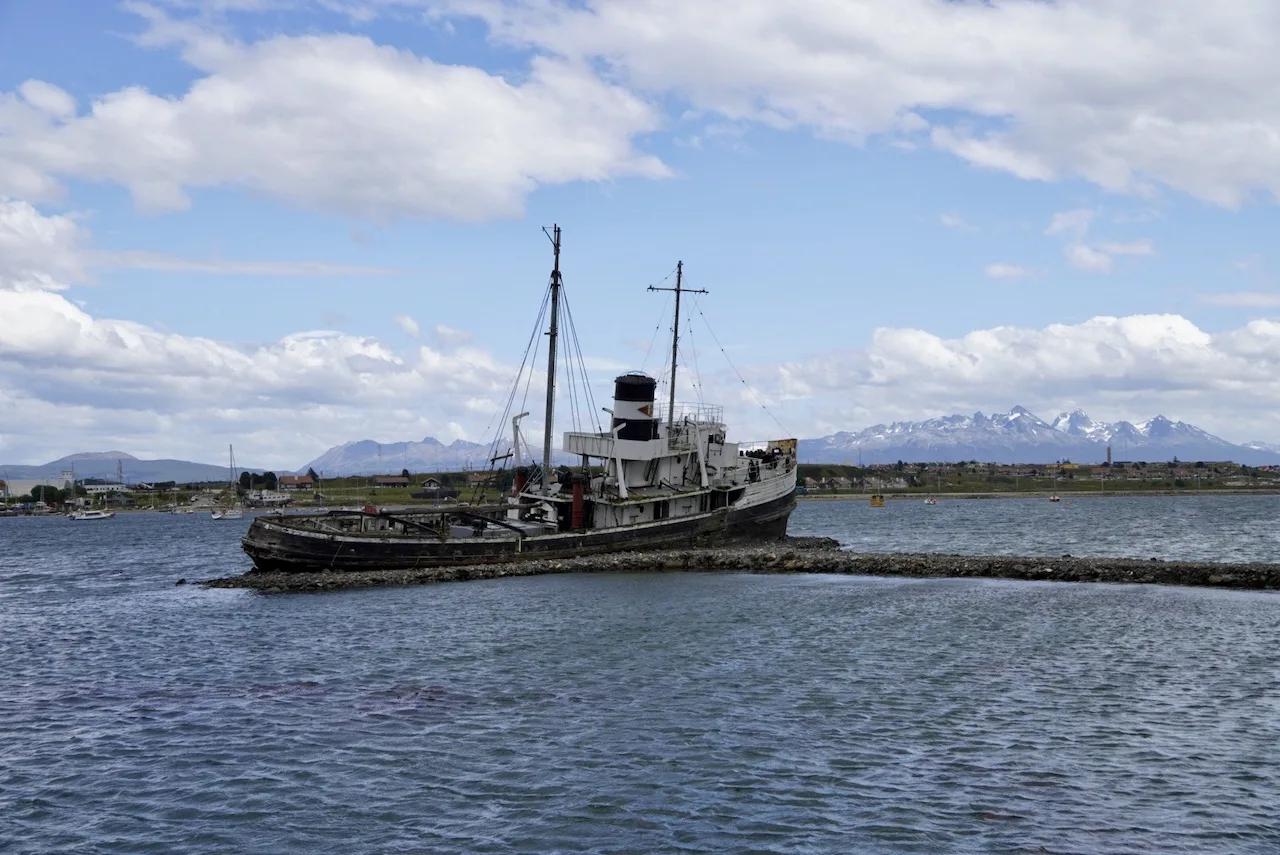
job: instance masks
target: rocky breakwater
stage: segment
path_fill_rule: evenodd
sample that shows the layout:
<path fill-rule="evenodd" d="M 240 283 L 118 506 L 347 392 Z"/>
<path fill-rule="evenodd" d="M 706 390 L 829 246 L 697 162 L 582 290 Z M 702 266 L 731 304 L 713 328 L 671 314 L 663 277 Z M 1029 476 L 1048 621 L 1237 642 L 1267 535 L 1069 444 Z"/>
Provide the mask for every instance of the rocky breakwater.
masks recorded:
<path fill-rule="evenodd" d="M 215 588 L 248 588 L 267 593 L 299 592 L 484 579 L 557 573 L 690 571 L 711 572 L 810 573 L 919 578 L 997 578 L 1040 581 L 1132 583 L 1219 587 L 1258 590 L 1280 590 L 1280 564 L 1230 564 L 1203 562 L 1179 562 L 1099 557 L 1089 558 L 1066 555 L 1057 558 L 989 555 L 979 556 L 932 554 L 860 554 L 843 550 L 830 538 L 789 538 L 768 544 L 619 553 L 563 559 L 547 559 L 414 570 L 295 573 L 251 571 L 240 576 L 202 581 L 202 585 Z"/>

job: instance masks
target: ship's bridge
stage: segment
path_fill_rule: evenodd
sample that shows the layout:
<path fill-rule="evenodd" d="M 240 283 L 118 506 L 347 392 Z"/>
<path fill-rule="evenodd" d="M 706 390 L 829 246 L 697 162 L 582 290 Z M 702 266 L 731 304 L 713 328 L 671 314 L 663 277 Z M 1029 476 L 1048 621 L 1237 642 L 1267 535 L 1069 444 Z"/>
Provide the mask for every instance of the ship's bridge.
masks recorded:
<path fill-rule="evenodd" d="M 566 432 L 563 436 L 563 450 L 568 453 L 600 458 L 630 460 L 649 460 L 660 457 L 690 452 L 709 443 L 715 444 L 724 442 L 726 427 L 723 421 L 723 407 L 718 405 L 676 402 L 674 423 L 668 428 L 665 406 L 656 408 L 652 420 L 656 436 L 650 439 L 627 439 L 626 424 L 616 424 L 614 431 L 595 432 Z"/>

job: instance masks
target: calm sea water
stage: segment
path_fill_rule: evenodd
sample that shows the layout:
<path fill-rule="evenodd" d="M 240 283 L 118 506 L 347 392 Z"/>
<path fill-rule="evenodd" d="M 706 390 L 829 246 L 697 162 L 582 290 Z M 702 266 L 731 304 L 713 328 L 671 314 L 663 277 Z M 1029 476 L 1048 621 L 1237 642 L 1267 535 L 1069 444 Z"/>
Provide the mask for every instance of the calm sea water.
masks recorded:
<path fill-rule="evenodd" d="M 0 519 L 0 852 L 470 853 L 474 852 L 1097 853 L 1112 852 L 1275 853 L 1280 846 L 1280 595 L 1157 587 L 796 576 L 677 574 L 560 576 L 312 595 L 271 596 L 173 586 L 176 579 L 232 574 L 247 567 L 236 542 L 247 524 L 140 514 L 91 524 L 52 519 Z M 892 504 L 878 511 L 850 503 L 806 504 L 793 517 L 793 532 L 831 534 L 860 549 L 1097 553 L 1275 560 L 1275 499 L 1194 499 L 1076 501 L 1068 508 L 1021 501 Z"/>

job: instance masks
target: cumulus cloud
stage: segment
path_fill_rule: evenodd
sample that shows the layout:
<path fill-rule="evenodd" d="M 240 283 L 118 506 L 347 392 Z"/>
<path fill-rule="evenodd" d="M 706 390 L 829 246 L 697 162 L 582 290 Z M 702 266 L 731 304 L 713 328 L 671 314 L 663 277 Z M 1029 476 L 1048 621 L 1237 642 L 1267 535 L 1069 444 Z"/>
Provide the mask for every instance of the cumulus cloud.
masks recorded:
<path fill-rule="evenodd" d="M 1156 11 L 1147 0 L 941 2 L 937 0 L 851 0 L 847 2 L 742 0 L 729 11 L 717 0 L 631 0 L 625 4 L 560 0 L 452 0 L 453 11 L 482 17 L 498 39 L 561 57 L 600 62 L 614 78 L 644 93 L 675 93 L 698 112 L 780 128 L 803 128 L 824 137 L 858 143 L 877 133 L 935 146 L 978 165 L 1041 181 L 1078 176 L 1110 191 L 1145 192 L 1159 183 L 1216 203 L 1235 207 L 1255 191 L 1280 192 L 1280 103 L 1270 96 L 1280 82 L 1280 68 L 1272 61 L 1274 34 L 1280 31 L 1280 7 L 1268 0 L 1235 0 L 1227 5 L 1168 0 Z M 910 131 L 902 130 L 907 115 L 915 118 Z M 388 0 L 381 5 L 423 5 Z"/>
<path fill-rule="evenodd" d="M 138 323 L 94 317 L 55 292 L 38 290 L 0 290 L 0 388 L 10 396 L 115 414 L 144 413 L 153 418 L 195 422 L 201 413 L 210 421 L 202 428 L 194 428 L 211 448 L 211 434 L 218 429 L 251 434 L 260 428 L 264 448 L 237 442 L 276 465 L 299 465 L 284 455 L 300 453 L 294 445 L 269 439 L 270 428 L 284 411 L 296 422 L 303 413 L 324 413 L 331 423 L 312 425 L 312 433 L 326 435 L 328 446 L 353 438 L 335 431 L 342 424 L 364 436 L 387 429 L 379 421 L 389 413 L 422 406 L 414 430 L 456 422 L 476 399 L 497 399 L 510 381 L 512 371 L 481 348 L 461 347 L 447 350 L 421 346 L 402 353 L 373 338 L 323 331 L 293 333 L 277 341 L 248 346 L 163 332 Z M 31 423 L 12 412 L 0 418 L 0 432 L 14 436 Z"/>
<path fill-rule="evenodd" d="M 450 27 L 453 17 L 480 17 L 497 41 L 534 50 L 533 60 L 508 78 L 474 68 L 447 66 L 355 36 L 279 36 L 244 45 L 190 20 L 173 20 L 143 3 L 129 6 L 150 20 L 143 44 L 176 45 L 201 76 L 182 97 L 162 98 L 135 87 L 103 95 L 80 114 L 72 97 L 48 81 L 30 80 L 0 99 L 0 191 L 35 200 L 57 196 L 60 175 L 123 183 L 143 208 L 163 210 L 186 205 L 186 188 L 217 184 L 248 187 L 294 203 L 356 215 L 479 218 L 515 214 L 530 190 L 542 184 L 668 174 L 660 160 L 636 150 L 634 139 L 663 125 L 656 103 L 675 103 L 709 126 L 760 124 L 858 144 L 878 134 L 907 147 L 930 145 L 983 167 L 1043 181 L 1080 177 L 1110 191 L 1145 194 L 1161 185 L 1233 207 L 1256 193 L 1280 193 L 1280 106 L 1269 95 L 1280 83 L 1280 70 L 1270 61 L 1280 8 L 1267 0 L 1235 0 L 1227 7 L 1188 0 L 1167 0 L 1156 17 L 1145 0 L 944 2 L 940 0 L 742 1 L 729 14 L 718 0 L 634 0 L 622 3 L 551 0 L 222 0 L 200 7 L 217 11 L 306 6 L 344 12 L 354 21 L 411 8 L 419 19 Z"/>
<path fill-rule="evenodd" d="M 419 437 L 435 432 L 459 437 L 457 425 L 470 425 L 477 439 L 512 381 L 513 370 L 456 330 L 450 341 L 398 350 L 375 338 L 322 330 L 299 332 L 274 341 L 246 345 L 164 331 L 139 323 L 95 316 L 60 292 L 69 276 L 82 275 L 81 261 L 88 235 L 71 216 L 44 214 L 26 202 L 0 200 L 0 441 L 1 462 L 43 462 L 74 451 L 116 446 L 135 453 L 209 460 L 209 451 L 233 440 L 249 464 L 294 468 L 308 455 L 351 439 L 374 436 Z M 401 323 L 416 330 L 416 321 L 403 315 Z"/>
<path fill-rule="evenodd" d="M 482 437 L 509 388 L 515 369 L 458 336 L 453 346 L 420 345 L 401 352 L 376 339 L 325 331 L 301 332 L 273 342 L 244 345 L 159 331 L 141 324 L 94 317 L 51 290 L 0 290 L 0 443 L 6 462 L 41 462 L 71 451 L 121 447 L 134 453 L 207 460 L 228 440 L 247 464 L 293 469 L 327 447 L 357 438 Z M 1233 330 L 1210 334 L 1179 315 L 1096 317 L 1079 324 L 1029 328 L 1001 326 L 949 339 L 921 329 L 877 329 L 866 346 L 775 365 L 741 365 L 754 393 L 728 372 L 683 378 L 679 399 L 723 402 L 736 438 L 763 439 L 786 432 L 809 436 L 901 418 L 915 419 L 944 412 L 999 409 L 1019 403 L 1050 413 L 1071 399 L 1104 418 L 1138 418 L 1160 412 L 1198 424 L 1228 438 L 1280 437 L 1280 322 L 1257 320 Z M 592 360 L 599 397 L 605 401 L 613 365 Z"/>
<path fill-rule="evenodd" d="M 401 216 L 477 219 L 520 214 L 525 196 L 539 185 L 668 175 L 664 164 L 634 147 L 633 137 L 659 127 L 659 113 L 637 95 L 604 81 L 585 63 L 540 56 L 513 80 L 472 67 L 444 64 L 355 35 L 278 36 L 245 45 L 187 21 L 172 21 L 151 7 L 134 6 L 151 20 L 143 41 L 154 46 L 176 45 L 199 76 L 181 97 L 162 97 L 135 86 L 101 95 L 81 114 L 68 94 L 49 82 L 30 80 L 13 93 L 0 93 L 0 193 L 39 202 L 59 197 L 63 178 L 109 181 L 127 186 L 140 210 L 168 211 L 187 207 L 189 187 L 238 186 L 310 208 L 379 219 Z"/>
<path fill-rule="evenodd" d="M 1230 439 L 1280 436 L 1280 323 L 1257 319 L 1236 330 L 1210 334 L 1180 315 L 1138 315 L 1126 317 L 1096 317 L 1078 324 L 1055 324 L 1040 328 L 1000 326 L 949 339 L 918 329 L 878 329 L 866 348 L 824 354 L 753 372 L 753 380 L 776 398 L 790 398 L 793 412 L 808 408 L 808 424 L 829 429 L 856 429 L 899 418 L 914 419 L 946 412 L 1005 409 L 1017 403 L 1052 413 L 1067 399 L 1084 403 L 1097 417 L 1140 418 L 1160 412 L 1195 423 Z"/>
<path fill-rule="evenodd" d="M 64 215 L 44 215 L 28 202 L 0 197 L 0 288 L 13 290 L 56 289 L 85 280 L 88 276 L 82 263 L 83 237 L 79 226 L 72 217 Z"/>

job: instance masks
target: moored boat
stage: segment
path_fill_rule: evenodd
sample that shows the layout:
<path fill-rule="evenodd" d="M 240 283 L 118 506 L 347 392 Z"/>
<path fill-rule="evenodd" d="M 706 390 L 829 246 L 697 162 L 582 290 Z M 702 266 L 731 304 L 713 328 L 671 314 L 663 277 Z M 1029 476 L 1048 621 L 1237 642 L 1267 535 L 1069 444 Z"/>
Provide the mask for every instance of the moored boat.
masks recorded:
<path fill-rule="evenodd" d="M 115 513 L 111 511 L 99 510 L 81 510 L 68 515 L 69 519 L 75 521 L 83 521 L 109 519 L 114 517 Z"/>
<path fill-rule="evenodd" d="M 546 409 L 541 464 L 530 470 L 522 465 L 521 413 L 511 418 L 511 452 L 492 459 L 515 461 L 512 492 L 497 504 L 459 505 L 396 511 L 375 508 L 256 517 L 241 544 L 258 569 L 284 571 L 395 569 L 512 561 L 784 536 L 796 499 L 797 440 L 790 438 L 745 444 L 729 441 L 722 408 L 706 404 L 677 405 L 675 398 L 681 295 L 691 291 L 683 286 L 683 265 L 678 263 L 674 289 L 675 300 L 669 399 L 664 409 L 656 405 L 656 379 L 637 371 L 616 376 L 609 429 L 564 432 L 561 450 L 582 463 L 575 468 L 551 466 L 560 295 L 560 229 L 553 226 L 554 267 L 550 279 Z"/>
<path fill-rule="evenodd" d="M 234 503 L 229 507 L 216 507 L 211 509 L 210 514 L 212 520 L 238 520 L 244 518 L 243 507 L 236 498 L 237 492 L 237 480 L 233 446 L 229 445 L 229 489 Z"/>

